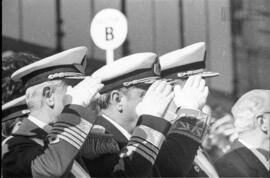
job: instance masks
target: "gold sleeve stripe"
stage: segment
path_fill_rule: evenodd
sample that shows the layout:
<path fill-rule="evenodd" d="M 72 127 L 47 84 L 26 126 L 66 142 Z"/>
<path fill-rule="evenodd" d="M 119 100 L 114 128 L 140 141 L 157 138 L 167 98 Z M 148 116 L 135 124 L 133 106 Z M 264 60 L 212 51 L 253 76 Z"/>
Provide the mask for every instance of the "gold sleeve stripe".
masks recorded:
<path fill-rule="evenodd" d="M 153 165 L 155 161 L 155 159 L 154 159 L 149 155 L 147 154 L 143 151 L 142 151 L 133 145 L 130 145 L 126 147 L 126 151 L 125 152 L 120 154 L 121 159 L 122 158 L 130 156 L 134 153 L 132 152 L 135 152 L 139 154 L 146 159 Z"/>
<path fill-rule="evenodd" d="M 61 135 L 67 138 L 68 138 L 77 144 L 79 145 L 77 146 L 81 146 L 83 143 L 83 142 L 79 140 L 75 137 L 66 132 L 59 132 L 61 133 L 55 132 L 53 130 L 52 134 L 53 132 L 57 137 Z"/>
<path fill-rule="evenodd" d="M 165 136 L 160 132 L 149 127 L 144 125 L 139 125 L 141 126 L 136 127 L 134 131 L 134 136 L 139 137 L 144 139 L 148 142 L 152 144 L 158 148 L 160 148 L 162 144 L 165 139 Z"/>
<path fill-rule="evenodd" d="M 75 132 L 69 128 L 64 128 L 54 127 L 53 130 L 54 132 L 58 132 L 60 134 L 64 132 L 65 132 L 71 135 L 76 138 L 82 142 L 84 142 L 84 141 L 86 137 L 83 137 L 79 134 Z"/>
<path fill-rule="evenodd" d="M 57 137 L 64 140 L 72 145 L 79 150 L 81 147 L 81 145 L 80 145 L 69 138 L 63 135 L 57 135 Z"/>
<path fill-rule="evenodd" d="M 69 122 L 63 122 L 63 121 L 55 123 L 56 127 L 59 124 L 61 124 L 66 127 L 75 127 L 80 131 L 78 132 L 83 133 L 87 135 L 88 135 L 89 132 L 92 126 L 92 124 L 84 119 L 82 118 L 81 118 L 79 123 L 75 125 L 76 124 L 67 123 Z"/>
<path fill-rule="evenodd" d="M 68 128 L 72 130 L 78 134 L 80 134 L 82 137 L 86 137 L 87 135 L 87 133 L 86 132 L 81 130 L 75 126 L 68 125 L 64 123 L 57 123 L 53 126 L 60 128 L 60 127 L 64 128 Z"/>
<path fill-rule="evenodd" d="M 134 146 L 138 148 L 140 150 L 144 152 L 150 156 L 154 159 L 155 159 L 158 153 L 159 152 L 156 152 L 147 147 L 141 143 L 137 143 L 137 142 L 132 141 L 130 142 L 129 142 L 128 146 Z"/>
<path fill-rule="evenodd" d="M 136 143 L 142 143 L 142 145 L 143 145 L 154 152 L 157 153 L 159 152 L 159 148 L 158 148 L 154 145 L 147 141 L 141 138 L 137 137 L 131 137 L 133 138 L 129 141 L 131 142 L 132 141 Z"/>

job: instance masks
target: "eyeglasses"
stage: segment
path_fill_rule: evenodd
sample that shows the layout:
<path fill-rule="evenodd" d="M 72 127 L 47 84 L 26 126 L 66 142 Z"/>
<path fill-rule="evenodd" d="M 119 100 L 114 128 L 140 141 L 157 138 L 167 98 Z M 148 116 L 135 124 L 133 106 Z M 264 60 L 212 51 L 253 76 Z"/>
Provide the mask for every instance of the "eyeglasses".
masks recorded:
<path fill-rule="evenodd" d="M 256 117 L 262 117 L 267 114 L 270 114 L 270 112 L 266 111 L 268 112 L 263 112 Z"/>

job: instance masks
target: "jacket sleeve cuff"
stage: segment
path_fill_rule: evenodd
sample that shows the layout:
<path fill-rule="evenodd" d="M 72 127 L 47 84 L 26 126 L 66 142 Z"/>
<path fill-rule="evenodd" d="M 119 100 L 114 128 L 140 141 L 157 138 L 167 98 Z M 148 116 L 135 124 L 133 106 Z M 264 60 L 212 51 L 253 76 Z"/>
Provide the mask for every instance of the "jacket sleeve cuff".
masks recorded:
<path fill-rule="evenodd" d="M 178 111 L 177 116 L 177 120 L 172 126 L 168 134 L 172 133 L 176 133 L 184 135 L 198 142 L 198 143 L 202 143 L 202 142 L 206 135 L 208 130 L 211 117 L 210 117 L 206 114 L 198 110 L 188 109 L 182 108 Z"/>
<path fill-rule="evenodd" d="M 150 115 L 142 115 L 139 119 L 137 126 L 142 125 L 147 126 L 157 131 L 162 133 L 162 134 L 166 135 L 171 125 L 170 122 L 167 121 L 161 118 Z"/>
<path fill-rule="evenodd" d="M 55 123 L 50 133 L 49 134 L 49 138 L 50 144 L 57 143 L 60 139 L 64 140 L 74 146 L 75 148 L 80 149 L 83 144 L 93 125 L 92 123 L 86 120 L 87 116 L 87 110 L 81 106 L 77 105 L 67 105 L 63 110 L 58 121 Z"/>
<path fill-rule="evenodd" d="M 132 152 L 134 151 L 136 152 L 148 160 L 153 165 L 155 161 L 159 151 L 162 144 L 165 139 L 165 136 L 168 131 L 170 126 L 171 126 L 169 122 L 168 122 L 163 119 L 148 115 L 142 115 L 140 118 L 138 125 L 135 129 L 131 138 L 128 144 L 127 149 L 128 149 L 127 154 Z"/>

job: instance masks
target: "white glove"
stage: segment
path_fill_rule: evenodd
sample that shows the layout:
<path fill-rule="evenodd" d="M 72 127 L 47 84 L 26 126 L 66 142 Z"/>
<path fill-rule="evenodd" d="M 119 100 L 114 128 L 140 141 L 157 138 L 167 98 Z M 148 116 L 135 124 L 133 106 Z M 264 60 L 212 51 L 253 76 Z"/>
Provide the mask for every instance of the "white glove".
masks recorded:
<path fill-rule="evenodd" d="M 102 84 L 100 79 L 91 77 L 86 77 L 86 78 L 75 86 L 74 87 L 68 86 L 65 98 L 64 97 L 65 104 L 73 104 L 80 105 L 84 107 L 87 107 L 90 103 L 93 100 L 97 97 L 99 96 L 99 90 L 103 88 L 104 85 Z"/>
<path fill-rule="evenodd" d="M 154 116 L 159 117 L 163 117 L 165 114 L 168 108 L 168 107 L 174 96 L 171 85 L 164 81 L 158 80 L 160 81 L 157 81 L 150 86 L 141 102 L 136 106 L 136 111 L 138 116 L 145 114 Z"/>
<path fill-rule="evenodd" d="M 192 109 L 201 110 L 204 105 L 205 105 L 209 91 L 208 87 L 206 86 L 205 85 L 205 80 L 201 78 L 202 77 L 198 75 L 196 76 L 190 76 L 182 89 L 180 85 L 176 85 L 174 88 L 175 98 L 174 96 L 174 101 L 176 105 L 178 108 L 180 107 Z"/>

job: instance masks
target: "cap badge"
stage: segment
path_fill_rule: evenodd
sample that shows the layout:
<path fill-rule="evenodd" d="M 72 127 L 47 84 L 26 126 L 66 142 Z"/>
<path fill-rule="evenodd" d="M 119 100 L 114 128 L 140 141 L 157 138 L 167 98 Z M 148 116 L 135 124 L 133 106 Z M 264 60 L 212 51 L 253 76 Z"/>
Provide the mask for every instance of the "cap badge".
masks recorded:
<path fill-rule="evenodd" d="M 23 113 L 21 114 L 26 114 L 30 113 L 30 110 L 26 109 L 28 110 L 24 110 L 20 111 Z"/>
<path fill-rule="evenodd" d="M 204 69 L 197 69 L 199 70 L 194 70 L 190 71 L 182 72 L 177 73 L 177 76 L 180 78 L 186 78 L 192 75 L 198 74 L 204 71 Z"/>
<path fill-rule="evenodd" d="M 158 58 L 153 64 L 153 70 L 154 74 L 158 75 L 159 76 L 160 76 L 161 70 L 161 66 L 158 60 Z"/>
<path fill-rule="evenodd" d="M 155 81 L 159 79 L 159 77 L 157 76 L 153 77 L 149 77 L 141 79 L 135 80 L 128 82 L 124 82 L 123 85 L 124 87 L 128 87 L 129 86 L 143 83 L 148 84 L 154 83 Z"/>
<path fill-rule="evenodd" d="M 57 73 L 49 75 L 48 78 L 48 79 L 52 80 L 58 78 L 72 77 L 83 76 L 83 74 L 82 73 L 70 72 L 60 72 L 62 73 Z"/>

